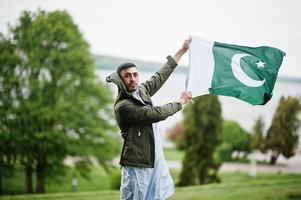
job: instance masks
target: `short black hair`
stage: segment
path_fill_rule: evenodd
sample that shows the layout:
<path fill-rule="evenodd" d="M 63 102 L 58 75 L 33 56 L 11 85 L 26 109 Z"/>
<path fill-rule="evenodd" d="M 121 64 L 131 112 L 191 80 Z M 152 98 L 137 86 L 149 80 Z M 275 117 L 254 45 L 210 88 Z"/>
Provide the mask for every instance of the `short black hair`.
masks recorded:
<path fill-rule="evenodd" d="M 119 75 L 120 77 L 121 75 L 121 71 L 125 69 L 133 67 L 137 68 L 135 64 L 131 63 L 124 63 L 118 66 L 120 67 L 117 68 L 117 72 Z"/>

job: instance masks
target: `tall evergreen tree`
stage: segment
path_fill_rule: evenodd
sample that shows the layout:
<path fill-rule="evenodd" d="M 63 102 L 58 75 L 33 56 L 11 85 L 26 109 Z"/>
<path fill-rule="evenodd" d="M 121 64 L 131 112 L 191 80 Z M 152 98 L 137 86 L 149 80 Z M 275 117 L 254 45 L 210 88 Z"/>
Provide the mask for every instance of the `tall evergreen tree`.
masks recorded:
<path fill-rule="evenodd" d="M 299 138 L 298 131 L 300 124 L 299 114 L 301 110 L 300 99 L 293 97 L 287 96 L 289 97 L 281 97 L 279 104 L 273 117 L 271 125 L 267 132 L 266 141 L 266 148 L 272 152 L 270 163 L 275 164 L 279 155 L 282 154 L 287 158 L 289 158 L 294 155 L 294 151 L 298 144 Z"/>
<path fill-rule="evenodd" d="M 264 123 L 262 118 L 260 116 L 256 121 L 254 125 L 252 130 L 251 147 L 253 149 L 259 150 L 264 153 L 265 152 L 264 129 Z"/>
<path fill-rule="evenodd" d="M 188 104 L 184 110 L 184 123 L 181 148 L 185 150 L 185 156 L 183 162 L 183 167 L 178 185 L 183 186 L 199 184 L 204 184 L 219 181 L 217 174 L 220 164 L 220 163 L 216 161 L 214 155 L 215 149 L 219 142 L 219 135 L 221 130 L 222 124 L 221 107 L 219 102 L 217 96 L 206 95 L 195 99 L 195 104 Z"/>
<path fill-rule="evenodd" d="M 16 142 L 18 147 L 18 158 L 25 168 L 26 180 L 26 187 L 28 192 L 32 192 L 32 176 L 35 171 L 37 181 L 36 192 L 45 192 L 45 176 L 58 176 L 64 173 L 63 160 L 68 156 L 80 156 L 79 166 L 83 166 L 81 172 L 85 173 L 85 168 L 91 164 L 90 157 L 96 157 L 103 166 L 107 166 L 107 162 L 118 152 L 117 134 L 115 130 L 111 108 L 112 100 L 110 91 L 96 77 L 94 73 L 93 62 L 87 42 L 83 39 L 82 35 L 70 16 L 66 11 L 45 12 L 40 10 L 34 13 L 23 12 L 16 26 L 10 28 L 6 39 L 14 47 L 8 56 L 1 61 L 1 68 L 4 67 L 1 72 L 0 77 L 5 76 L 4 80 L 10 80 L 2 84 L 11 91 L 0 97 L 2 102 L 5 98 L 10 103 L 3 106 L 10 111 L 5 113 L 7 121 L 1 125 L 9 130 L 0 134 L 12 133 L 10 139 Z M 13 74 L 2 73 L 6 70 Z"/>

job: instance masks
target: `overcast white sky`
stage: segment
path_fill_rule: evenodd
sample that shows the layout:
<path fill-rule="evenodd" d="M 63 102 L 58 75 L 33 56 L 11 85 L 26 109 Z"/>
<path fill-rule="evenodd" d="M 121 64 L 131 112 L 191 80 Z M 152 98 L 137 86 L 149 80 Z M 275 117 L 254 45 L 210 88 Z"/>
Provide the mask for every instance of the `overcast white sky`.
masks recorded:
<path fill-rule="evenodd" d="M 147 1 L 137 0 L 25 0 L 0 0 L 0 32 L 7 32 L 7 23 L 15 24 L 22 10 L 36 11 L 38 7 L 47 10 L 63 9 L 68 11 L 78 25 L 85 38 L 90 44 L 92 53 L 118 56 L 141 59 L 151 61 L 164 62 L 167 55 L 172 54 L 180 47 L 184 39 L 192 35 L 197 35 L 210 40 L 240 45 L 255 46 L 267 45 L 276 47 L 287 53 L 280 71 L 280 75 L 292 76 L 301 78 L 301 4 L 301 0 L 175 0 L 153 0 Z M 188 56 L 186 54 L 179 64 L 187 64 Z"/>

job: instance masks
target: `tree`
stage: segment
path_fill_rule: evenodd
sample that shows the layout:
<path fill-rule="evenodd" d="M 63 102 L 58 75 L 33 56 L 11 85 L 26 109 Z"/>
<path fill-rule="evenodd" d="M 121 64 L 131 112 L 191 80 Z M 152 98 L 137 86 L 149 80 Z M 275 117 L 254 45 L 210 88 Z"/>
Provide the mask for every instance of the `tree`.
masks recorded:
<path fill-rule="evenodd" d="M 231 156 L 234 151 L 241 152 L 245 152 L 245 156 L 250 150 L 250 134 L 241 127 L 237 122 L 226 120 L 223 124 L 222 132 L 220 137 L 221 139 L 221 144 L 218 148 L 219 151 L 223 151 L 223 150 L 229 154 L 223 156 L 223 158 L 227 159 L 222 161 L 228 161 L 232 159 Z"/>
<path fill-rule="evenodd" d="M 182 139 L 182 147 L 185 151 L 185 156 L 183 162 L 183 168 L 180 175 L 180 180 L 178 184 L 180 186 L 199 184 L 204 184 L 219 181 L 217 174 L 218 168 L 220 167 L 220 163 L 215 160 L 214 155 L 215 149 L 219 142 L 219 136 L 221 129 L 222 122 L 221 109 L 217 96 L 206 95 L 195 99 L 195 105 L 189 104 L 184 110 L 184 123 Z"/>
<path fill-rule="evenodd" d="M 299 114 L 301 110 L 300 99 L 293 97 L 287 96 L 289 97 L 281 97 L 279 104 L 273 117 L 271 125 L 267 132 L 266 141 L 266 148 L 272 152 L 270 163 L 275 164 L 279 155 L 282 154 L 287 158 L 289 158 L 294 155 L 294 151 L 297 146 L 299 138 L 298 131 L 300 124 Z"/>
<path fill-rule="evenodd" d="M 6 39 L 14 47 L 8 56 L 1 61 L 1 66 L 6 63 L 14 63 L 9 65 L 4 65 L 4 70 L 9 71 L 13 74 L 0 74 L 7 77 L 3 80 L 10 80 L 5 84 L 6 90 L 10 88 L 10 93 L 0 98 L 9 100 L 13 105 L 6 105 L 11 112 L 5 114 L 10 120 L 2 125 L 14 134 L 14 141 L 17 142 L 18 150 L 17 154 L 20 163 L 24 165 L 26 174 L 26 186 L 28 192 L 32 191 L 31 178 L 34 171 L 36 175 L 36 192 L 45 192 L 45 176 L 55 177 L 63 174 L 65 169 L 63 162 L 66 156 L 80 156 L 80 162 L 76 163 L 80 171 L 84 176 L 87 166 L 91 165 L 91 156 L 96 157 L 102 166 L 106 167 L 108 162 L 118 151 L 118 136 L 115 132 L 116 128 L 112 121 L 114 121 L 112 114 L 112 96 L 109 90 L 94 76 L 93 60 L 87 43 L 67 12 L 63 11 L 46 12 L 39 10 L 35 13 L 23 12 L 17 25 L 9 28 L 9 33 Z"/>
<path fill-rule="evenodd" d="M 3 177 L 10 176 L 13 174 L 14 166 L 16 161 L 17 151 L 17 147 L 16 139 L 13 141 L 15 128 L 12 123 L 14 116 L 13 114 L 16 102 L 11 101 L 12 91 L 15 84 L 14 67 L 18 62 L 18 58 L 12 54 L 14 51 L 14 45 L 1 34 L 0 35 L 0 64 L 1 62 L 0 71 L 0 196 L 2 193 L 2 183 Z"/>
<path fill-rule="evenodd" d="M 182 122 L 177 122 L 173 127 L 168 130 L 167 129 L 166 135 L 169 140 L 173 142 L 177 143 L 183 131 L 182 128 L 183 130 L 183 126 Z"/>
<path fill-rule="evenodd" d="M 252 131 L 251 148 L 252 149 L 260 150 L 263 154 L 265 152 L 264 129 L 264 123 L 262 118 L 260 116 L 256 121 L 254 126 L 253 127 Z"/>

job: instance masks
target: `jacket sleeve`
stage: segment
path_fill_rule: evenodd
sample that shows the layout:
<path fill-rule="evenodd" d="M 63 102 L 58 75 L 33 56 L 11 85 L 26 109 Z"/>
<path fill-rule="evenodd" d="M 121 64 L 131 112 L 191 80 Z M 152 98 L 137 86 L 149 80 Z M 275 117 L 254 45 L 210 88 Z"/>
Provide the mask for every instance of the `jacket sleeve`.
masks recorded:
<path fill-rule="evenodd" d="M 137 104 L 130 102 L 128 102 L 123 104 L 114 111 L 117 113 L 115 113 L 122 122 L 122 124 L 146 124 L 155 123 L 164 120 L 168 117 L 171 116 L 177 112 L 182 109 L 182 105 L 180 102 L 176 102 L 170 103 L 160 106 L 153 106 L 149 105 L 143 106 L 135 105 Z"/>
<path fill-rule="evenodd" d="M 162 86 L 169 77 L 177 65 L 177 62 L 170 56 L 168 56 L 167 59 L 168 60 L 166 64 L 162 67 L 162 69 L 155 73 L 149 80 L 144 83 L 140 84 L 143 86 L 144 86 L 147 92 L 150 96 L 153 96 Z"/>

